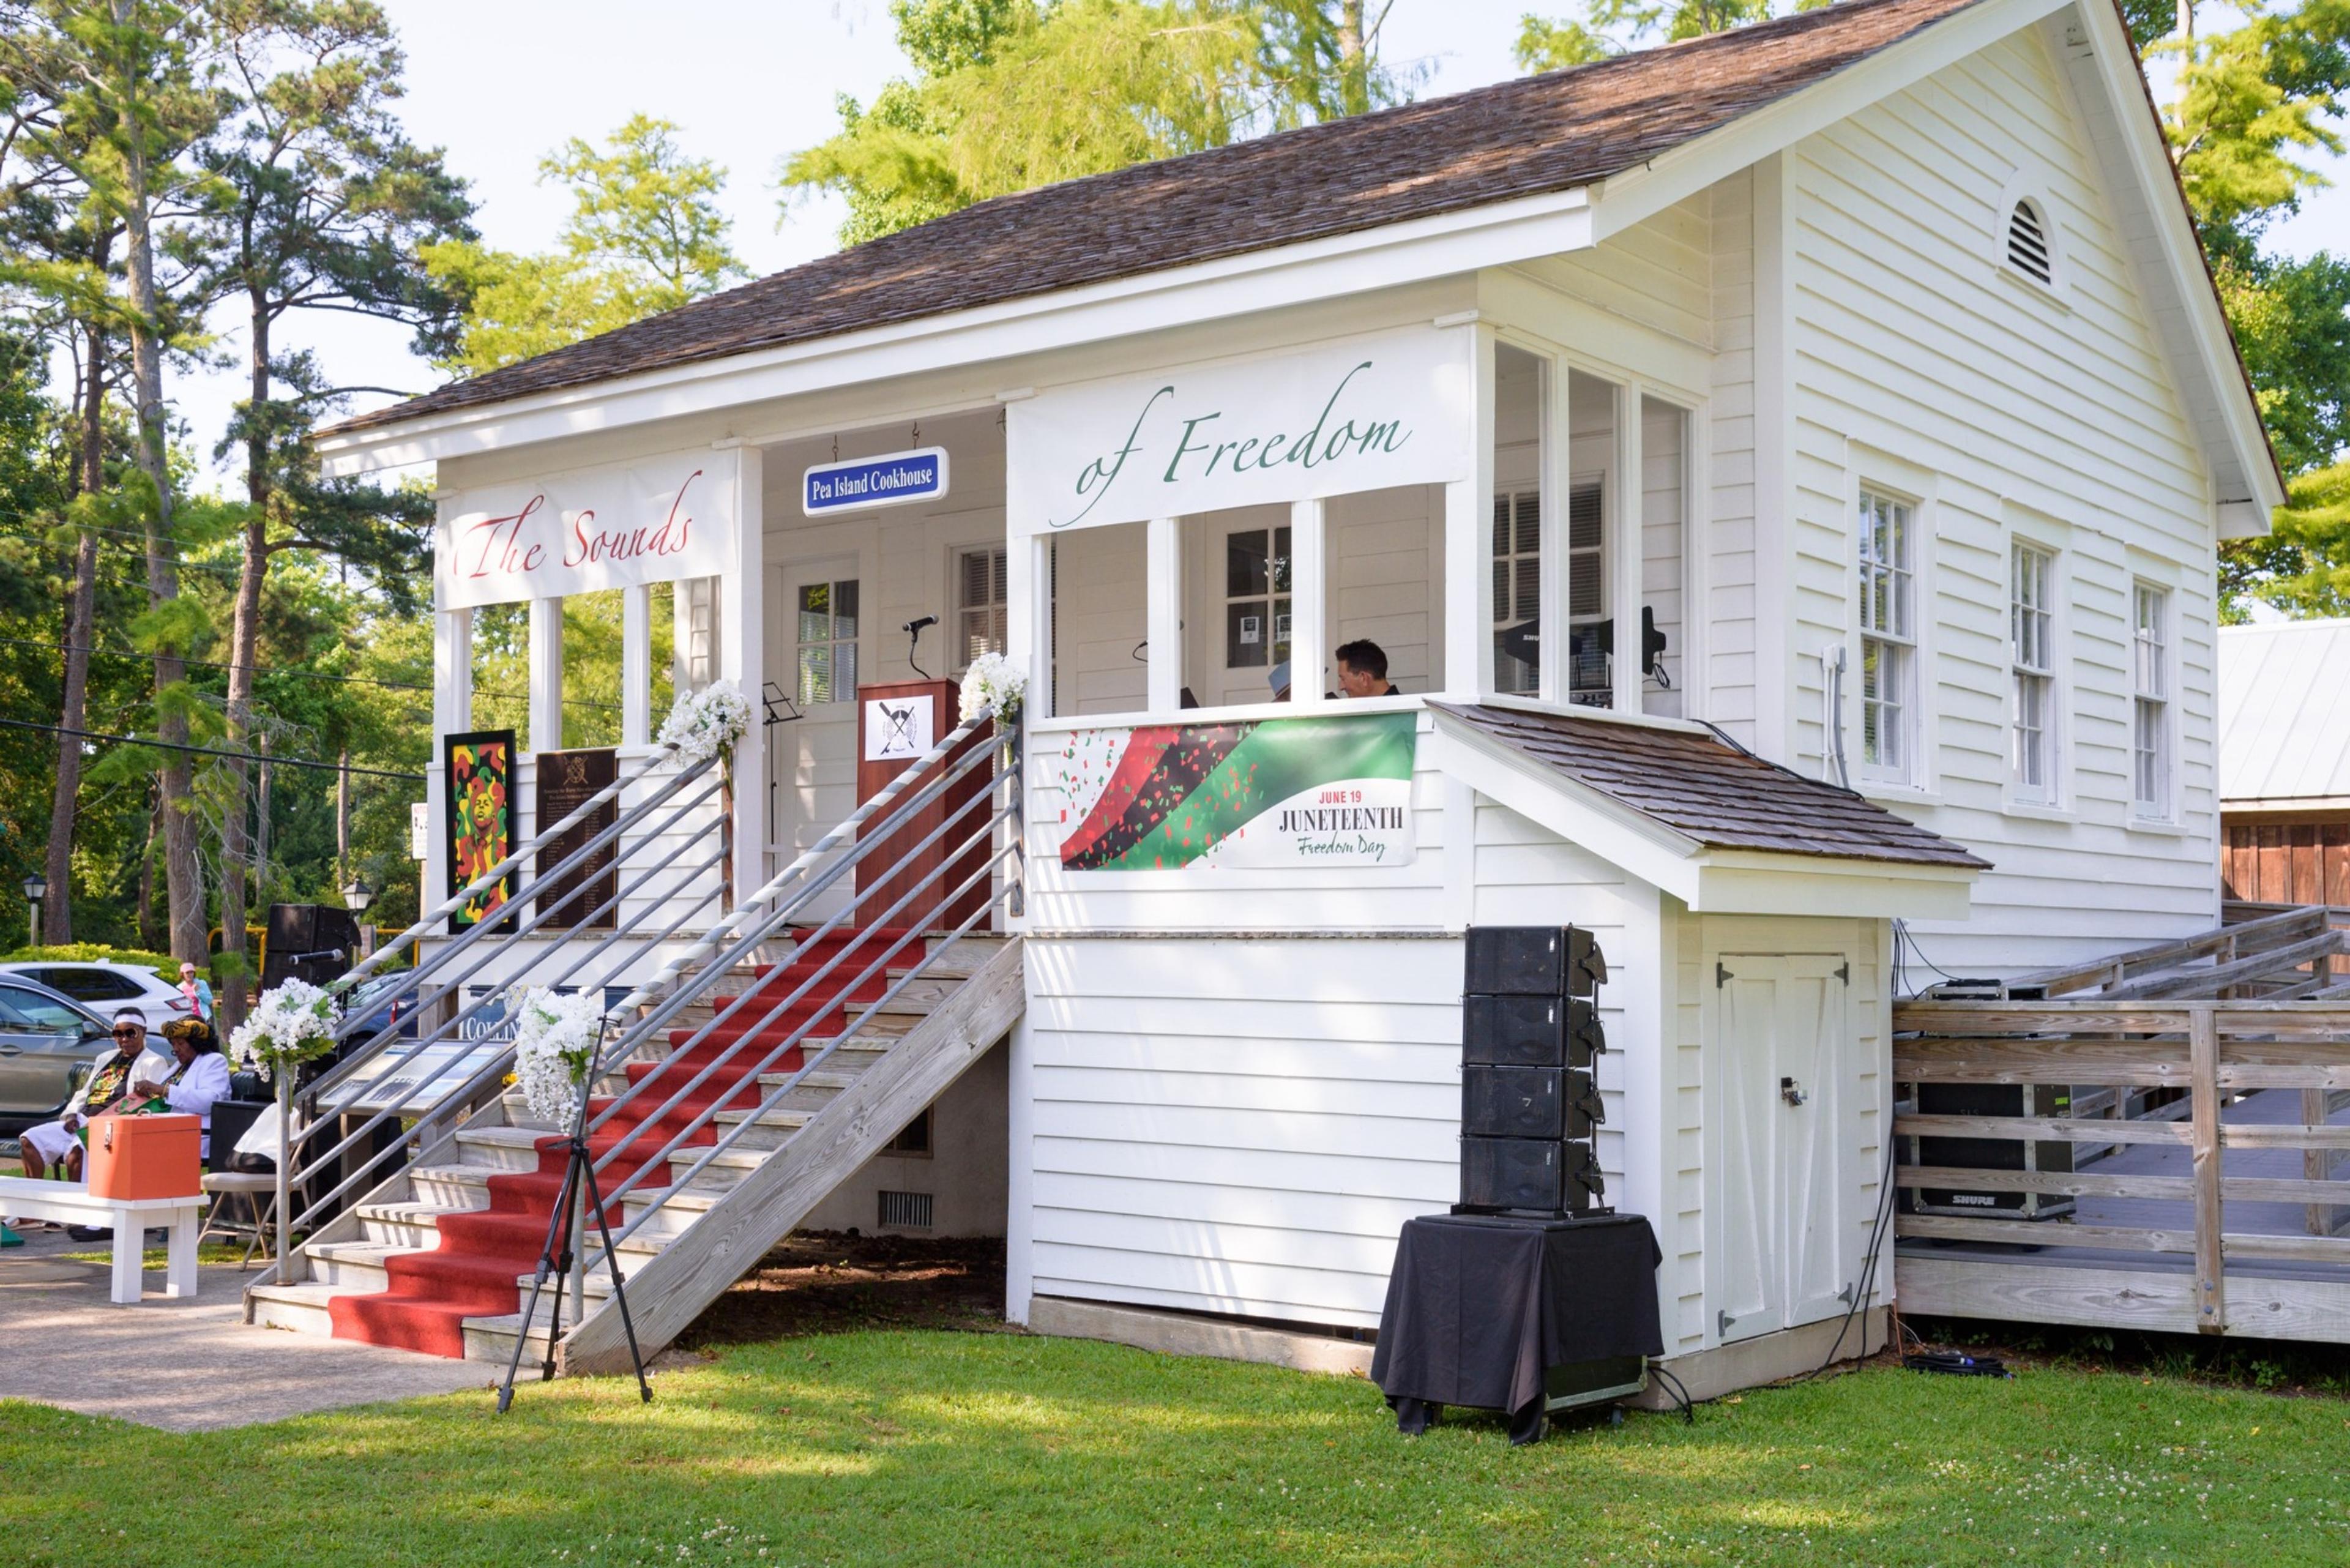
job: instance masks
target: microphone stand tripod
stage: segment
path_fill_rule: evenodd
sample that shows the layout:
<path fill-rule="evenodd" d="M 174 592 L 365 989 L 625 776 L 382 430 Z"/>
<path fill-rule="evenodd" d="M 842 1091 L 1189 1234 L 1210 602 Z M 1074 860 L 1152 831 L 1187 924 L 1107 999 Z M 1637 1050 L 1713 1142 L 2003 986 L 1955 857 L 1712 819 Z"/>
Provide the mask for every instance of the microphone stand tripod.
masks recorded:
<path fill-rule="evenodd" d="M 554 1378 L 561 1318 L 564 1282 L 574 1266 L 573 1208 L 584 1187 L 586 1212 L 592 1214 L 604 1250 L 614 1301 L 619 1312 L 642 1401 L 650 1403 L 652 1396 L 625 1293 L 623 1277 L 605 1214 L 592 1152 L 586 1135 L 588 1095 L 583 1083 L 567 1146 L 566 1168 L 527 1302 L 524 1303 L 514 1351 L 498 1395 L 495 1410 L 502 1415 L 510 1407 L 522 1352 L 530 1336 L 536 1309 L 550 1274 L 557 1281 L 549 1316 L 540 1381 Z M 599 1026 L 591 1062 L 600 1062 L 602 1031 Z M 577 1294 L 584 1310 L 584 1273 Z"/>

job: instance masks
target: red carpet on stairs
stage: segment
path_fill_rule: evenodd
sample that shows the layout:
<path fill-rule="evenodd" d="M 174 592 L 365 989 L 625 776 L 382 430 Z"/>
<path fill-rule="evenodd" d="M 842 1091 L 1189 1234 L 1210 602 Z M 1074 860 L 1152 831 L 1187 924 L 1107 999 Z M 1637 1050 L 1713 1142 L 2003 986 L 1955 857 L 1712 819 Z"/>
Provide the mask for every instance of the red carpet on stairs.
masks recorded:
<path fill-rule="evenodd" d="M 620 1154 L 599 1170 L 598 1184 L 608 1192 L 659 1156 L 661 1149 L 713 1103 L 748 1110 L 761 1096 L 754 1073 L 793 1071 L 805 1063 L 799 1047 L 761 1065 L 775 1046 L 813 1018 L 810 1044 L 839 1034 L 852 1007 L 878 1000 L 887 988 L 883 972 L 851 990 L 847 984 L 903 933 L 898 931 L 842 929 L 805 947 L 789 966 L 763 968 L 751 991 L 752 1000 L 689 1050 L 690 1027 L 671 1031 L 671 1055 L 658 1064 L 634 1062 L 625 1069 L 631 1083 L 648 1085 L 589 1140 L 598 1158 Z M 335 1336 L 457 1358 L 463 1356 L 463 1319 L 518 1313 L 523 1300 L 515 1277 L 535 1271 L 564 1174 L 564 1142 L 551 1135 L 537 1143 L 538 1169 L 498 1172 L 488 1179 L 488 1207 L 440 1217 L 436 1250 L 386 1257 L 389 1288 L 381 1293 L 334 1295 L 328 1302 Z M 651 1120 L 671 1096 L 746 1035 L 751 1040 L 672 1109 Z M 796 1003 L 763 1025 L 765 1014 L 838 954 L 843 961 Z M 907 967 L 920 959 L 919 940 L 886 961 L 890 967 Z M 691 1136 L 691 1146 L 716 1143 L 722 1127 L 714 1122 Z M 723 1013 L 736 993 L 720 992 L 707 999 Z M 590 1120 L 613 1103 L 608 1096 L 591 1099 Z M 607 1217 L 617 1228 L 621 1217 L 616 1204 Z M 662 1185 L 650 1177 L 638 1191 Z"/>

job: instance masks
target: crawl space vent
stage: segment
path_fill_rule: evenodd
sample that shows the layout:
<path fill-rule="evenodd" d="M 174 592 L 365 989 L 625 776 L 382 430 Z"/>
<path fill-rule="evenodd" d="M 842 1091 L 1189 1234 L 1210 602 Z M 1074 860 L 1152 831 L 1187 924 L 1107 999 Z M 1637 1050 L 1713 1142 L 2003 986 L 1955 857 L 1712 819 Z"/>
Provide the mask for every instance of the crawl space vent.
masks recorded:
<path fill-rule="evenodd" d="M 919 1230 L 928 1230 L 933 1226 L 933 1195 L 926 1192 L 896 1191 L 884 1189 L 879 1192 L 879 1223 L 881 1227 Z"/>

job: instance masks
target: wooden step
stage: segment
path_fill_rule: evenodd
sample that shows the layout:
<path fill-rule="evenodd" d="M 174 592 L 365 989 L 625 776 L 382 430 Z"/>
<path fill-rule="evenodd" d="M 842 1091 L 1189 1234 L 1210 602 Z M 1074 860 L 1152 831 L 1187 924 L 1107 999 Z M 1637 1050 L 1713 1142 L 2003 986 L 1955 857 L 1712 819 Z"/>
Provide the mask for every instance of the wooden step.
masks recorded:
<path fill-rule="evenodd" d="M 359 1293 L 350 1287 L 312 1282 L 284 1284 L 257 1284 L 246 1287 L 245 1294 L 254 1325 L 325 1337 L 332 1335 L 333 1323 L 328 1303 L 334 1296 Z"/>
<path fill-rule="evenodd" d="M 439 1245 L 438 1222 L 442 1216 L 453 1213 L 479 1212 L 487 1203 L 453 1206 L 414 1201 L 400 1203 L 362 1203 L 353 1210 L 361 1225 L 361 1240 L 369 1243 L 431 1249 Z M 485 1188 L 479 1194 L 486 1201 Z"/>
<path fill-rule="evenodd" d="M 698 1187 L 681 1189 L 633 1189 L 621 1199 L 625 1220 L 631 1224 L 649 1209 L 653 1215 L 638 1235 L 657 1233 L 673 1237 L 682 1234 L 723 1197 L 723 1189 L 711 1190 Z"/>
<path fill-rule="evenodd" d="M 707 1147 L 680 1150 L 670 1156 L 672 1187 L 687 1179 L 687 1174 L 707 1155 L 711 1162 L 693 1177 L 685 1191 L 722 1192 L 764 1164 L 773 1150 L 764 1148 L 751 1148 L 739 1145 L 713 1155 Z"/>
<path fill-rule="evenodd" d="M 788 1107 L 777 1107 L 760 1112 L 745 1110 L 720 1110 L 713 1117 L 711 1126 L 721 1142 L 732 1136 L 735 1127 L 748 1123 L 752 1127 L 733 1143 L 728 1152 L 748 1148 L 768 1150 L 779 1148 L 816 1114 L 814 1110 Z"/>
<path fill-rule="evenodd" d="M 432 1248 L 365 1241 L 312 1242 L 306 1251 L 312 1282 L 332 1286 L 349 1293 L 379 1293 L 390 1288 L 390 1278 L 383 1261 L 392 1255 L 421 1253 Z"/>
<path fill-rule="evenodd" d="M 448 1208 L 484 1208 L 489 1203 L 487 1179 L 500 1168 L 469 1165 L 442 1165 L 411 1168 L 408 1174 L 413 1201 Z"/>
<path fill-rule="evenodd" d="M 463 1129 L 454 1134 L 454 1142 L 466 1157 L 466 1164 L 487 1167 L 496 1170 L 536 1171 L 540 1164 L 536 1144 L 549 1135 L 541 1129 L 484 1127 Z"/>

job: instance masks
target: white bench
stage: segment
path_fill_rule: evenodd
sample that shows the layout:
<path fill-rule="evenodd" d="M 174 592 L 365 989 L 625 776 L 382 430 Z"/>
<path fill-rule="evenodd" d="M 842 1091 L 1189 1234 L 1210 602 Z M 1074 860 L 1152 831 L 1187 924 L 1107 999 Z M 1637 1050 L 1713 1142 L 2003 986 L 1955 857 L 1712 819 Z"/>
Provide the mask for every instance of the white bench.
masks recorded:
<path fill-rule="evenodd" d="M 165 1294 L 172 1297 L 193 1297 L 197 1290 L 197 1238 L 202 1196 L 128 1199 L 93 1197 L 85 1185 L 20 1177 L 0 1177 L 0 1215 L 113 1228 L 110 1300 L 116 1304 L 136 1304 L 141 1300 L 144 1232 L 149 1226 L 169 1226 Z"/>

